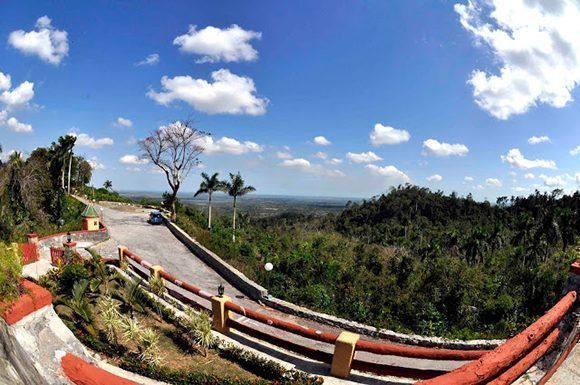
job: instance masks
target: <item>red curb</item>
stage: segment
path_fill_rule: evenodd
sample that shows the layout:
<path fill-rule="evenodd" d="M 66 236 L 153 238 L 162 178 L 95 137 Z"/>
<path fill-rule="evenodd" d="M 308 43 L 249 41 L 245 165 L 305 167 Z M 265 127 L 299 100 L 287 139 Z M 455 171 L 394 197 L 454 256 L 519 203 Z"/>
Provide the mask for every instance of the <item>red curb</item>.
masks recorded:
<path fill-rule="evenodd" d="M 570 268 L 570 272 L 577 275 L 580 275 L 580 260 L 578 260 L 572 263 Z"/>
<path fill-rule="evenodd" d="M 76 385 L 138 385 L 137 383 L 118 376 L 95 366 L 72 354 L 68 353 L 61 359 L 61 365 L 67 377 Z"/>
<path fill-rule="evenodd" d="M 23 280 L 21 283 L 27 291 L 23 294 L 9 306 L 1 315 L 8 325 L 12 325 L 19 321 L 26 316 L 44 307 L 52 304 L 52 296 L 50 292 L 42 287 L 35 284 L 27 280 Z"/>

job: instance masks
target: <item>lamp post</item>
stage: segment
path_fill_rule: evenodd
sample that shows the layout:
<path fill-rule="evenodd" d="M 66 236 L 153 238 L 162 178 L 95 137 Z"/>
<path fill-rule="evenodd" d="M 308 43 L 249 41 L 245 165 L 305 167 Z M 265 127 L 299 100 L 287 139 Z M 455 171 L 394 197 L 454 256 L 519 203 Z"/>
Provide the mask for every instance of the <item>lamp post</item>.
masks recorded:
<path fill-rule="evenodd" d="M 266 282 L 267 288 L 269 291 L 270 287 L 270 273 L 273 269 L 273 264 L 269 262 L 268 262 L 264 264 L 264 269 L 266 272 L 266 277 L 267 275 Z M 270 295 L 271 294 L 268 294 L 268 298 Z"/>
<path fill-rule="evenodd" d="M 218 291 L 218 295 L 219 297 L 223 297 L 225 290 L 224 285 L 223 287 L 223 283 L 220 282 L 220 283 L 217 290 Z"/>

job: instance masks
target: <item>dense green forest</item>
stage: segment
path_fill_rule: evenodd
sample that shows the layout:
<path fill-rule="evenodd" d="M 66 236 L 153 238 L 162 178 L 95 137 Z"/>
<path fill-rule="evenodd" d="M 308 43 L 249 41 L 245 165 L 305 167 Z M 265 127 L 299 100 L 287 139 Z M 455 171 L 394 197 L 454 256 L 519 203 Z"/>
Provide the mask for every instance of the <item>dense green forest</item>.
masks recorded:
<path fill-rule="evenodd" d="M 181 206 L 177 221 L 180 226 L 251 278 L 266 286 L 272 295 L 321 311 L 384 328 L 407 332 L 463 338 L 492 338 L 507 337 L 531 322 L 557 301 L 566 279 L 570 262 L 580 256 L 576 240 L 580 232 L 580 192 L 567 196 L 558 190 L 548 193 L 536 193 L 527 197 L 498 197 L 496 204 L 475 201 L 469 196 L 446 195 L 423 188 L 408 185 L 394 188 L 382 195 L 358 204 L 349 203 L 342 213 L 319 217 L 291 214 L 253 220 L 247 213 L 239 216 L 238 241 L 231 242 L 231 219 L 223 216 L 215 220 L 210 234 L 205 214 L 191 207 Z M 274 271 L 266 272 L 263 267 L 266 262 L 274 263 Z"/>

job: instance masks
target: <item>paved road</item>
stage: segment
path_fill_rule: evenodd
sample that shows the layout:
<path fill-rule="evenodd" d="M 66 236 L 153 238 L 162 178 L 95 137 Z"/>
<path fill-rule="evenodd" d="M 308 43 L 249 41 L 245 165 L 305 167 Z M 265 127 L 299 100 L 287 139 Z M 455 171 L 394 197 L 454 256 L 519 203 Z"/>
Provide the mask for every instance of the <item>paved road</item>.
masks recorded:
<path fill-rule="evenodd" d="M 97 246 L 98 251 L 105 257 L 117 257 L 117 245 L 124 245 L 141 257 L 149 262 L 163 266 L 166 271 L 185 281 L 192 283 L 209 292 L 216 292 L 218 285 L 223 282 L 226 293 L 237 303 L 245 307 L 282 319 L 320 330 L 337 333 L 341 331 L 327 325 L 289 315 L 264 306 L 250 299 L 226 281 L 175 238 L 165 226 L 151 226 L 146 221 L 148 213 L 144 210 L 126 210 L 122 211 L 101 206 L 111 239 Z M 421 360 L 390 356 L 379 356 L 365 352 L 357 352 L 356 357 L 368 361 L 400 366 L 429 369 L 451 370 L 465 363 L 460 361 L 439 361 Z M 272 328 L 241 316 L 238 320 L 275 335 L 329 352 L 333 351 L 333 346 L 320 342 L 310 340 Z M 313 372 L 324 374 L 328 372 L 327 365 L 318 365 L 313 368 L 312 363 L 292 357 L 285 357 L 279 352 L 267 352 L 295 364 L 297 368 Z M 356 379 L 360 382 L 370 383 L 374 380 L 361 373 Z M 189 296 L 201 305 L 209 308 L 209 302 L 197 297 Z"/>

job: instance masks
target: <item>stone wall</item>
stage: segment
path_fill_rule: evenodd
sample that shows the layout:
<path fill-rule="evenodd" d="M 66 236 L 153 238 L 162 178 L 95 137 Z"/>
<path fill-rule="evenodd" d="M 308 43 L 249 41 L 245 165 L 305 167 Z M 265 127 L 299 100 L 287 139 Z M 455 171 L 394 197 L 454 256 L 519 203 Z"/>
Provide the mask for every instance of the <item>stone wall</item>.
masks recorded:
<path fill-rule="evenodd" d="M 73 242 L 82 243 L 98 243 L 107 240 L 109 237 L 106 227 L 96 231 L 88 231 L 84 230 L 71 232 L 71 237 Z M 60 233 L 40 238 L 39 237 L 38 246 L 39 248 L 58 247 L 62 247 L 67 238 L 67 233 Z"/>

